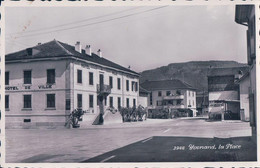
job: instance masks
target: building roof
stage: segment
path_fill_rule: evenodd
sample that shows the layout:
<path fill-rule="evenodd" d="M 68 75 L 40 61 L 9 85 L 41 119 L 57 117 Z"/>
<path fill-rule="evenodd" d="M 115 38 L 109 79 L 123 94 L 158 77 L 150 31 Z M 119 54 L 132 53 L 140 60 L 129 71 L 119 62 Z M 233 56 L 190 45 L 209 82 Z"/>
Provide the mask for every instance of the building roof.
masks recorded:
<path fill-rule="evenodd" d="M 127 72 L 131 73 L 135 75 L 139 75 L 140 74 L 136 72 L 122 66 L 106 59 L 97 55 L 93 53 L 90 55 L 85 54 L 84 49 L 82 53 L 76 51 L 74 46 L 58 41 L 54 39 L 54 40 L 43 44 L 37 45 L 31 48 L 29 48 L 16 52 L 8 54 L 5 57 L 6 62 L 10 61 L 27 60 L 43 59 L 50 58 L 68 57 L 69 58 L 71 57 L 78 58 L 91 62 L 101 65 L 113 68 Z M 28 50 L 32 50 L 33 54 L 29 55 L 28 54 Z"/>
<path fill-rule="evenodd" d="M 209 69 L 208 74 L 208 76 L 214 77 L 215 76 L 224 76 L 235 75 L 240 73 L 241 75 L 241 73 L 244 74 L 248 71 L 248 66 L 243 66 L 245 67 L 239 67 L 223 68 L 213 68 Z"/>
<path fill-rule="evenodd" d="M 151 92 L 147 90 L 140 86 L 139 87 L 139 93 L 142 93 L 147 94 Z"/>
<path fill-rule="evenodd" d="M 157 90 L 168 90 L 181 89 L 185 89 L 196 90 L 196 89 L 192 87 L 192 86 L 187 83 L 177 79 L 172 79 L 174 80 L 166 80 L 150 81 L 145 81 L 145 82 L 141 84 L 140 83 L 141 87 L 145 88 L 145 89 L 150 91 Z"/>
<path fill-rule="evenodd" d="M 253 10 L 254 6 L 255 5 L 236 5 L 235 18 L 235 22 L 241 24 L 246 24 L 248 21 L 249 16 L 251 11 Z"/>

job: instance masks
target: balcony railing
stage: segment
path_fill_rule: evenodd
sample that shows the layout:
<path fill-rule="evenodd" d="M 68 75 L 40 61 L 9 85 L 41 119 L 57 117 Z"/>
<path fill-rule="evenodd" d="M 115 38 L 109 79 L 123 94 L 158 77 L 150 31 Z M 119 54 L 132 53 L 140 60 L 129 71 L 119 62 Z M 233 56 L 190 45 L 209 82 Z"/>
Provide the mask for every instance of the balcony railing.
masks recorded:
<path fill-rule="evenodd" d="M 111 92 L 111 87 L 108 85 L 101 84 L 97 84 L 97 93 L 100 94 L 110 94 Z"/>
<path fill-rule="evenodd" d="M 163 99 L 165 100 L 169 100 L 180 99 L 184 99 L 184 95 L 171 95 L 167 96 L 164 96 Z"/>

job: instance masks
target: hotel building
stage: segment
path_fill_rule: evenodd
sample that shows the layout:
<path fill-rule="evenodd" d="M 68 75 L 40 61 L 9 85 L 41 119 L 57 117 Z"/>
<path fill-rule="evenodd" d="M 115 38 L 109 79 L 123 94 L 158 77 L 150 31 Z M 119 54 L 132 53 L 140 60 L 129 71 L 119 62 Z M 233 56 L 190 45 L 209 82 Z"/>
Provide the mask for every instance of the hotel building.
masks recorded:
<path fill-rule="evenodd" d="M 128 107 L 137 106 L 139 91 L 139 74 L 127 68 L 125 68 L 102 57 L 100 49 L 96 54 L 92 53 L 89 44 L 83 49 L 79 41 L 73 46 L 55 40 L 6 55 L 5 78 L 5 106 L 6 128 L 23 127 L 33 127 L 44 126 L 51 127 L 64 126 L 68 115 L 75 109 L 79 108 L 88 112 L 83 116 L 83 120 L 95 120 L 99 113 L 98 96 L 104 93 L 108 95 L 104 100 L 105 108 L 109 106 L 117 108 L 120 107 Z"/>

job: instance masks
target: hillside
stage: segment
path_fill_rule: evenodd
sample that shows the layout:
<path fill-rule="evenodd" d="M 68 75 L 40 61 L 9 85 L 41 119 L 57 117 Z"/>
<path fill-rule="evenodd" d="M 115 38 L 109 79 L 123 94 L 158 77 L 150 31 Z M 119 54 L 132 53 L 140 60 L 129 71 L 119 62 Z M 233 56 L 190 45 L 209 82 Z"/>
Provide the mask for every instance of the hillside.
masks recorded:
<path fill-rule="evenodd" d="M 245 64 L 239 63 L 235 61 L 190 61 L 192 62 L 178 63 L 172 63 L 167 66 L 160 67 L 155 69 L 147 70 L 140 73 L 141 74 L 140 83 L 144 82 L 146 80 L 156 80 L 175 79 L 179 79 L 184 81 L 188 83 L 194 87 L 198 89 L 198 91 L 203 91 L 203 88 L 206 92 L 207 90 L 207 73 L 209 68 L 218 68 L 222 67 L 224 68 L 231 67 L 235 67 L 248 66 Z"/>

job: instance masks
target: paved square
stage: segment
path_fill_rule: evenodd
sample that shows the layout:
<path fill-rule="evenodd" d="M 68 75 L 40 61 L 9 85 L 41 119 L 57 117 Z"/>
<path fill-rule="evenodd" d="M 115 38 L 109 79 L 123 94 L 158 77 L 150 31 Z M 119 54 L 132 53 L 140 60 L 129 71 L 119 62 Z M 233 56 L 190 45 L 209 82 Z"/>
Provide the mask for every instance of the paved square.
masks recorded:
<path fill-rule="evenodd" d="M 189 161 L 216 161 L 220 160 L 225 161 L 233 161 L 256 160 L 256 146 L 251 139 L 251 129 L 248 122 L 234 121 L 225 121 L 209 122 L 202 118 L 186 118 L 184 119 L 149 119 L 143 122 L 137 122 L 105 125 L 101 126 L 89 126 L 88 128 L 70 129 L 6 129 L 6 163 L 13 163 L 17 162 L 22 163 L 40 163 L 45 162 L 49 163 L 62 162 L 138 162 L 166 161 L 170 162 Z M 190 151 L 187 146 L 190 144 L 199 145 L 210 145 L 229 144 L 242 145 L 241 149 L 231 150 L 196 150 Z M 173 150 L 174 146 L 186 146 L 186 150 Z"/>

